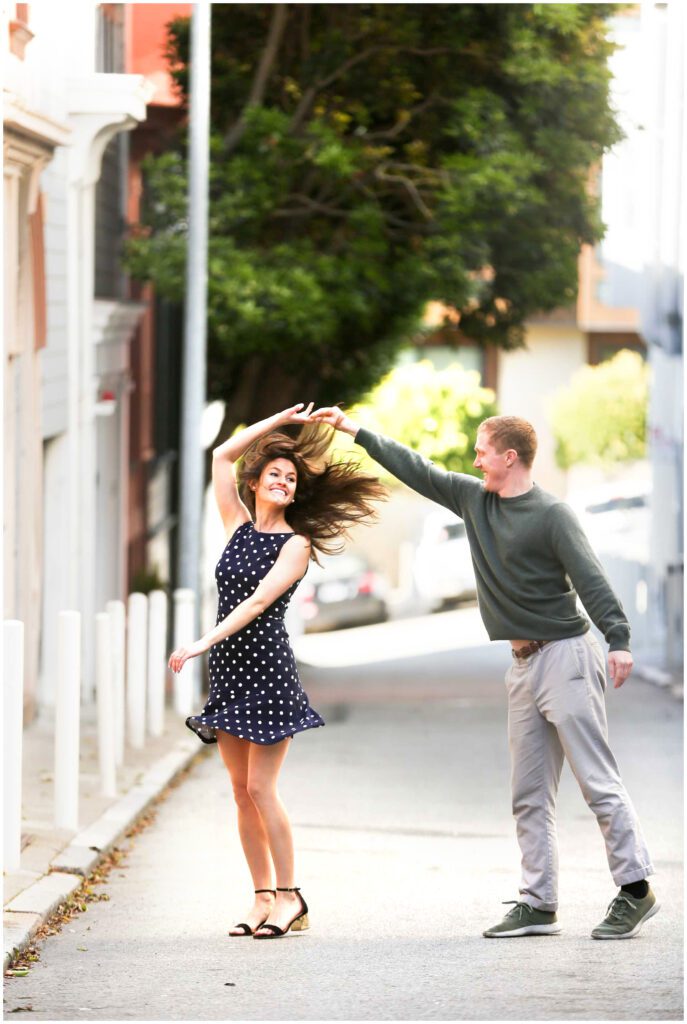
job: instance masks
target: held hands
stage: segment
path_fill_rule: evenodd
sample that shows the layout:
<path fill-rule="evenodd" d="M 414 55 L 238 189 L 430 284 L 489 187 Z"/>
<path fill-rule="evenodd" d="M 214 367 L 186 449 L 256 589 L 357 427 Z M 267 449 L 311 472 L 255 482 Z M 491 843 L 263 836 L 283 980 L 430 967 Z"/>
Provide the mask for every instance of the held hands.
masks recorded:
<path fill-rule="evenodd" d="M 629 676 L 633 667 L 633 660 L 632 655 L 627 651 L 615 651 L 609 652 L 608 658 L 609 670 L 610 676 L 614 683 L 614 688 L 619 688 Z"/>
<path fill-rule="evenodd" d="M 336 429 L 355 436 L 359 428 L 339 407 L 324 407 L 312 412 L 314 403 L 310 402 L 306 408 L 302 402 L 276 415 L 280 424 L 316 422 L 328 424 Z"/>
<path fill-rule="evenodd" d="M 180 672 L 186 661 L 204 653 L 206 646 L 201 639 L 188 645 L 177 648 L 170 656 L 168 663 L 169 668 L 176 673 Z"/>
<path fill-rule="evenodd" d="M 317 410 L 310 415 L 310 421 L 325 423 L 333 427 L 338 430 L 348 433 L 354 436 L 357 432 L 359 428 L 341 409 L 336 407 L 324 407 Z"/>

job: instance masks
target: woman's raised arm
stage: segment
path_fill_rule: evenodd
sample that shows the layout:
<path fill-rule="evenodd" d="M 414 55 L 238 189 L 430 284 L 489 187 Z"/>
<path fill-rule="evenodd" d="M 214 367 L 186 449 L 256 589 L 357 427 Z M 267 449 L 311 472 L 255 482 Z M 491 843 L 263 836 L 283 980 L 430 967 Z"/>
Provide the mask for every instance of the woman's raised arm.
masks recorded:
<path fill-rule="evenodd" d="M 212 479 L 216 502 L 227 536 L 230 537 L 239 526 L 250 519 L 250 515 L 238 492 L 234 465 L 253 443 L 266 434 L 288 423 L 307 423 L 313 402 L 305 410 L 302 402 L 292 407 L 247 427 L 237 433 L 213 450 Z"/>

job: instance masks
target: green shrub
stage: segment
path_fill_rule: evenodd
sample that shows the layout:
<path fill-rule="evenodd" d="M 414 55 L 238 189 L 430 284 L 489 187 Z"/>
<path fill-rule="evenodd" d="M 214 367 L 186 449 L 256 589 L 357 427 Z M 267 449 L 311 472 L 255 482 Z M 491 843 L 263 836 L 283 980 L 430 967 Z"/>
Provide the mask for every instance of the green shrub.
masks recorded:
<path fill-rule="evenodd" d="M 550 404 L 551 423 L 556 441 L 556 461 L 563 470 L 580 463 L 605 465 L 642 458 L 646 453 L 646 431 L 649 377 L 649 369 L 639 354 L 628 350 L 622 350 L 611 359 L 596 366 L 584 366 L 575 373 L 569 387 L 561 390 L 555 395 Z"/>
<path fill-rule="evenodd" d="M 457 363 L 441 370 L 436 370 L 430 361 L 425 360 L 395 368 L 362 401 L 347 412 L 356 423 L 399 441 L 448 470 L 476 474 L 472 467 L 477 428 L 484 419 L 496 413 L 494 392 L 481 386 L 477 371 L 467 371 Z M 342 435 L 337 435 L 336 447 L 347 447 Z M 355 450 L 358 455 L 362 450 L 356 446 Z M 380 472 L 376 462 L 375 471 Z"/>

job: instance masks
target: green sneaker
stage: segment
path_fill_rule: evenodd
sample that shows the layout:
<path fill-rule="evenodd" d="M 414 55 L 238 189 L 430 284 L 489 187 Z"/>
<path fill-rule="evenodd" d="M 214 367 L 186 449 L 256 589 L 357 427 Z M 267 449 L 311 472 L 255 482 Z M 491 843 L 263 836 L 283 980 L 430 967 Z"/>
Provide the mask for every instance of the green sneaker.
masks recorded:
<path fill-rule="evenodd" d="M 515 937 L 536 934 L 556 934 L 561 931 L 561 927 L 557 922 L 557 916 L 555 912 L 545 912 L 532 907 L 527 902 L 509 901 L 503 902 L 515 904 L 506 914 L 501 922 L 483 932 L 484 937 Z"/>
<path fill-rule="evenodd" d="M 647 895 L 641 899 L 633 897 L 621 890 L 609 905 L 604 921 L 592 930 L 591 934 L 594 939 L 627 939 L 635 936 L 639 932 L 644 921 L 656 914 L 660 907 L 653 892 L 650 887 Z"/>

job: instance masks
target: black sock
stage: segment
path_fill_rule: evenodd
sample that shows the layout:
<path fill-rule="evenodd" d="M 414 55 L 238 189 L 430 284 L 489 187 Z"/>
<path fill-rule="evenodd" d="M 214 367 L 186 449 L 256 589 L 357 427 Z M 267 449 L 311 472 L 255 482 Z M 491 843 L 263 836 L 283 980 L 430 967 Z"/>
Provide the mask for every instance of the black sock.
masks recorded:
<path fill-rule="evenodd" d="M 637 899 L 641 899 L 647 896 L 649 890 L 649 886 L 647 880 L 641 880 L 636 882 L 623 885 L 621 888 L 621 892 L 626 892 Z"/>

